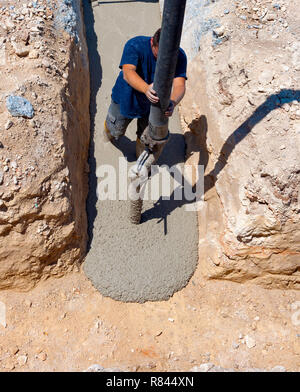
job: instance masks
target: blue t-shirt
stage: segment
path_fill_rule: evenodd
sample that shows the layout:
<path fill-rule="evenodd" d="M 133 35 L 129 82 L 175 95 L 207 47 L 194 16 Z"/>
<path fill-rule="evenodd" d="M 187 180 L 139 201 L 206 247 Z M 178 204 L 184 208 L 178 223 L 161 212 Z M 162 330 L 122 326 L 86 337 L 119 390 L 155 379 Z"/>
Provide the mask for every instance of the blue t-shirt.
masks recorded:
<path fill-rule="evenodd" d="M 156 64 L 156 59 L 153 54 L 150 41 L 151 37 L 139 36 L 128 40 L 124 48 L 120 64 L 120 69 L 125 64 L 131 64 L 136 66 L 136 71 L 141 78 L 148 84 L 153 83 Z M 128 118 L 133 118 L 146 117 L 149 113 L 151 105 L 145 94 L 138 91 L 131 87 L 123 78 L 123 71 L 120 72 L 112 91 L 112 100 L 120 105 L 120 110 L 122 115 Z M 179 51 L 177 64 L 175 73 L 175 77 L 182 77 L 186 78 L 187 58 L 185 53 L 180 47 Z"/>

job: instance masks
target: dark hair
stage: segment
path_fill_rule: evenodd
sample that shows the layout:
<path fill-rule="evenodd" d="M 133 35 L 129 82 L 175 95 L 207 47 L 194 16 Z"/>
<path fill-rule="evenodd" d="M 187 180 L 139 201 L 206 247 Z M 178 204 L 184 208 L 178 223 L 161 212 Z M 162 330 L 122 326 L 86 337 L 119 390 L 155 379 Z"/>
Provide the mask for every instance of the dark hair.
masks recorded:
<path fill-rule="evenodd" d="M 155 33 L 153 36 L 153 45 L 157 47 L 159 44 L 161 29 L 160 27 Z"/>

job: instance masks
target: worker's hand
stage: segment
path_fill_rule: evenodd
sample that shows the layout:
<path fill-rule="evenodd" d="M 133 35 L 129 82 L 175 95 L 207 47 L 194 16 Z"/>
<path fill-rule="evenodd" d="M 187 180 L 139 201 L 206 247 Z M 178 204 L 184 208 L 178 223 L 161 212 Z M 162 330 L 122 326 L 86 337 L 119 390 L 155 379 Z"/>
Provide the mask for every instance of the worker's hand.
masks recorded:
<path fill-rule="evenodd" d="M 165 116 L 170 117 L 172 116 L 175 106 L 175 102 L 172 100 L 171 99 L 168 107 L 165 113 L 164 112 Z"/>
<path fill-rule="evenodd" d="M 157 103 L 159 101 L 159 97 L 157 96 L 155 91 L 154 91 L 152 87 L 153 85 L 153 83 L 149 85 L 148 88 L 145 93 L 146 96 L 151 103 Z"/>

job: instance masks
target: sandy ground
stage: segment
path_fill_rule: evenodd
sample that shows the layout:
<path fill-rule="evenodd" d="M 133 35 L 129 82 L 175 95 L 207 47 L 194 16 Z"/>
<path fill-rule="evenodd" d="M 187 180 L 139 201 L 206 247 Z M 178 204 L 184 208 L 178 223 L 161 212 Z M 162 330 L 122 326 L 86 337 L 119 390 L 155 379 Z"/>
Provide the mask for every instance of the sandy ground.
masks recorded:
<path fill-rule="evenodd" d="M 288 371 L 300 371 L 300 333 L 299 316 L 296 309 L 296 301 L 300 300 L 299 291 L 266 290 L 252 285 L 241 285 L 230 282 L 212 281 L 204 282 L 198 269 L 188 286 L 173 296 L 169 301 L 140 304 L 121 303 L 100 295 L 82 273 L 74 273 L 59 279 L 52 278 L 39 284 L 36 288 L 27 293 L 18 293 L 11 291 L 1 291 L 0 299 L 6 306 L 6 328 L 0 325 L 0 371 L 83 371 L 93 364 L 132 371 L 186 371 L 202 363 L 212 362 L 216 365 L 241 371 L 250 368 L 270 369 L 278 365 L 284 366 Z M 247 335 L 255 341 L 255 346 L 249 349 L 245 339 Z"/>

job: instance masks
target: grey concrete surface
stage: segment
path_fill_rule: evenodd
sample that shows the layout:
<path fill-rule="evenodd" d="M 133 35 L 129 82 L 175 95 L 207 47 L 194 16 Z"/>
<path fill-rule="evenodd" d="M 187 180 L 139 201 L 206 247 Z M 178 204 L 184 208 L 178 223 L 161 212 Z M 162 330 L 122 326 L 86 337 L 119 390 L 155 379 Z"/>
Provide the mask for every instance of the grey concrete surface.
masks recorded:
<path fill-rule="evenodd" d="M 125 156 L 130 167 L 135 161 L 135 142 L 136 120 L 132 122 L 125 136 L 115 145 L 103 142 L 103 124 L 110 101 L 111 90 L 119 71 L 118 67 L 124 44 L 130 38 L 136 35 L 152 35 L 160 25 L 161 21 L 158 1 L 103 1 L 84 5 L 87 40 L 89 48 L 92 93 L 91 94 L 92 138 L 90 150 L 90 192 L 87 204 L 90 242 L 87 256 L 83 267 L 86 274 L 96 288 L 105 296 L 125 302 L 138 302 L 166 300 L 186 285 L 196 269 L 198 256 L 198 234 L 196 213 L 185 211 L 186 200 L 166 200 L 144 201 L 141 225 L 132 225 L 129 221 L 129 200 L 116 200 L 98 200 L 96 190 L 100 180 L 96 175 L 103 164 L 113 165 L 118 170 L 119 158 Z M 171 166 L 175 164 L 183 165 L 185 146 L 177 111 L 170 122 L 171 139 L 165 148 L 159 163 Z"/>

